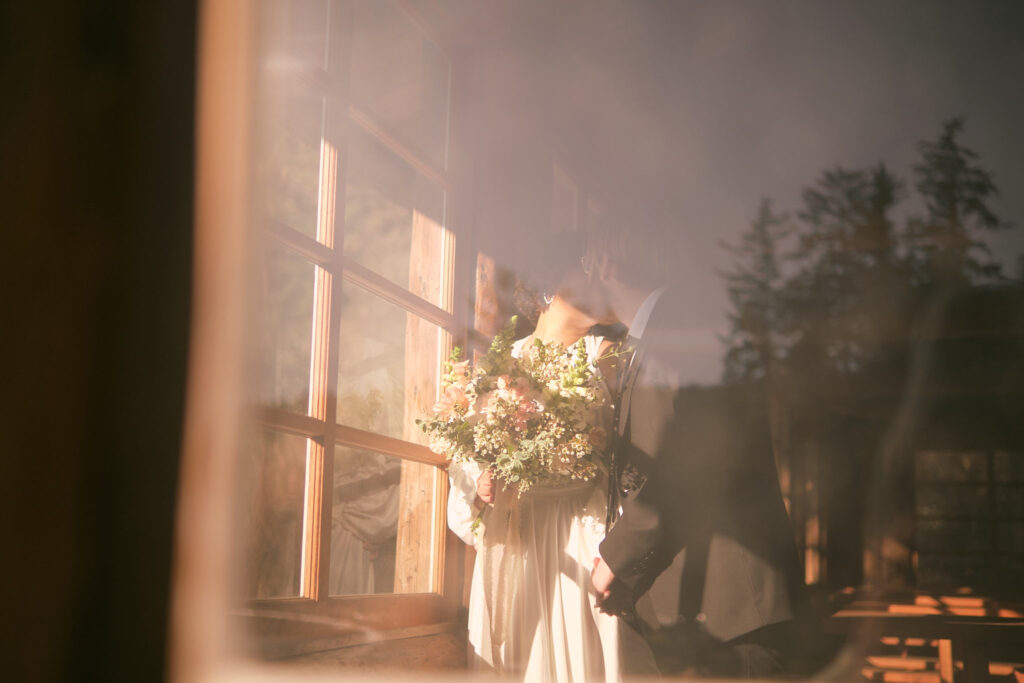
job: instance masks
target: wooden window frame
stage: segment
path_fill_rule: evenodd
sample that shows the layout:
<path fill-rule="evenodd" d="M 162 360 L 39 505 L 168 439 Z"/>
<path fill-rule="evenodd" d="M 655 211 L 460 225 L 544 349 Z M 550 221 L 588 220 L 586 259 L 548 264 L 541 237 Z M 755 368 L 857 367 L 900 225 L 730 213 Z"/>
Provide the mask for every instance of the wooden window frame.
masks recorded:
<path fill-rule="evenodd" d="M 470 328 L 469 311 L 462 301 L 473 298 L 468 225 L 459 219 L 468 213 L 469 180 L 457 184 L 453 179 L 462 157 L 457 146 L 455 106 L 458 68 L 452 52 L 409 4 L 399 1 L 396 5 L 424 37 L 435 44 L 448 61 L 447 168 L 438 168 L 399 135 L 349 100 L 353 20 L 351 3 L 333 3 L 329 5 L 327 67 L 308 70 L 305 85 L 325 98 L 321 144 L 316 239 L 263 215 L 259 231 L 277 248 L 298 256 L 316 266 L 316 274 L 309 407 L 305 415 L 265 406 L 253 407 L 250 416 L 252 425 L 307 438 L 308 446 L 300 589 L 298 597 L 251 599 L 233 613 L 254 622 L 257 641 L 273 635 L 299 635 L 302 621 L 312 616 L 325 625 L 338 647 L 338 637 L 373 631 L 401 635 L 451 629 L 462 595 L 461 543 L 446 530 L 444 513 L 447 497 L 446 459 L 419 444 L 337 423 L 339 337 L 341 329 L 341 286 L 347 282 L 444 330 L 453 344 L 465 344 Z M 432 567 L 431 592 L 330 596 L 329 574 L 333 468 L 336 447 L 363 449 L 438 468 L 441 476 L 434 476 L 431 557 Z M 445 193 L 445 211 L 440 307 L 343 255 L 345 224 L 344 199 L 348 141 L 355 130 L 368 134 Z M 282 648 L 281 642 L 256 644 L 263 654 L 279 656 L 323 648 L 324 634 L 320 633 L 318 648 L 310 636 Z M 296 628 L 282 627 L 281 621 L 295 620 Z"/>

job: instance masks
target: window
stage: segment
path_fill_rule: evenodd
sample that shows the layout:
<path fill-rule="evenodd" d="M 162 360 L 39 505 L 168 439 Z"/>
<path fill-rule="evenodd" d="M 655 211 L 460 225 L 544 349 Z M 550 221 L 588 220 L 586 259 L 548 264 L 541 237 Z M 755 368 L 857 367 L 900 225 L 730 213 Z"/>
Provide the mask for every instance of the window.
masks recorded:
<path fill-rule="evenodd" d="M 345 2 L 296 0 L 263 3 L 258 11 L 255 138 L 253 191 L 257 202 L 251 297 L 258 329 L 250 395 L 256 429 L 241 449 L 237 477 L 244 585 L 250 617 L 285 616 L 289 611 L 366 618 L 375 629 L 443 622 L 459 596 L 445 598 L 444 459 L 429 451 L 415 423 L 435 402 L 440 368 L 465 326 L 454 316 L 455 239 L 449 216 L 455 193 L 449 167 L 450 61 L 413 12 L 397 3 L 368 0 Z M 361 609 L 370 594 L 416 594 L 387 598 L 398 603 L 376 603 L 372 615 Z"/>
<path fill-rule="evenodd" d="M 967 586 L 983 591 L 1007 592 L 1017 585 L 1024 562 L 1024 509 L 1021 492 L 1024 481 L 1020 454 L 1008 451 L 918 451 L 915 458 L 915 495 L 917 520 L 915 530 L 917 580 L 919 587 L 946 590 Z"/>

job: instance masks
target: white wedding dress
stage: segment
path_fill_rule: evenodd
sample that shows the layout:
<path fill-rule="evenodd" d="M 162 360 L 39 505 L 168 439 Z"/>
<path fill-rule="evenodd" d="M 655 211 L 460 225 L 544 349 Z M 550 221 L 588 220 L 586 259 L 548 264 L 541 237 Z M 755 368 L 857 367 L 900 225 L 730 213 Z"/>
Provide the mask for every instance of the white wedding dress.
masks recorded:
<path fill-rule="evenodd" d="M 448 525 L 463 541 L 476 547 L 468 617 L 471 669 L 498 671 L 501 676 L 533 682 L 621 681 L 619 654 L 619 619 L 598 611 L 590 585 L 590 573 L 604 535 L 607 506 L 607 475 L 603 471 L 594 481 L 534 487 L 518 498 L 514 490 L 505 491 L 497 483 L 493 506 L 487 507 L 476 533 L 470 529 L 479 509 L 475 506 L 476 482 L 483 470 L 476 462 L 453 463 L 449 470 L 451 489 L 448 505 Z M 591 361 L 596 362 L 603 338 L 590 336 L 584 338 Z M 611 427 L 611 395 L 599 418 L 607 429 Z M 519 355 L 527 339 L 515 343 L 513 353 Z"/>

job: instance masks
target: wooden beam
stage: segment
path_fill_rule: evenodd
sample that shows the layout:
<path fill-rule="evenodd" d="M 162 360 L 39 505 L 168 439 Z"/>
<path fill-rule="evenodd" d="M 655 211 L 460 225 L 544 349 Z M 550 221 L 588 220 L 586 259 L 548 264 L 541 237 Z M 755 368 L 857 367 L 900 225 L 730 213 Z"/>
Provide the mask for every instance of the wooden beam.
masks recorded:
<path fill-rule="evenodd" d="M 444 518 L 438 506 L 444 497 L 444 487 L 436 467 L 419 463 L 403 462 L 400 487 L 395 578 L 395 592 L 424 592 L 440 590 L 440 581 L 443 558 Z M 421 441 L 423 437 L 414 423 L 415 417 L 427 415 L 436 399 L 442 359 L 450 345 L 450 335 L 443 335 L 449 340 L 442 340 L 436 328 L 418 316 L 408 315 L 405 338 L 404 441 Z M 451 260 L 438 257 L 444 252 L 445 232 L 426 215 L 414 211 L 412 230 L 409 288 L 416 294 L 440 293 L 445 280 L 450 280 Z"/>
<path fill-rule="evenodd" d="M 455 319 L 451 313 L 416 296 L 407 289 L 376 273 L 348 258 L 343 256 L 342 276 L 347 280 L 404 309 L 409 311 L 454 334 L 457 327 Z"/>
<path fill-rule="evenodd" d="M 427 17 L 417 5 L 409 0 L 398 0 L 398 5 L 401 10 L 418 29 L 434 44 L 450 64 L 453 60 L 453 47 L 441 36 L 440 28 L 429 21 Z"/>
<path fill-rule="evenodd" d="M 269 617 L 286 621 L 307 622 L 311 619 L 340 633 L 371 631 L 381 631 L 451 621 L 451 616 L 441 595 L 434 593 L 420 594 L 379 594 L 336 597 L 324 596 L 318 601 L 300 598 L 283 599 L 249 600 L 243 608 L 235 610 L 235 614 Z"/>
<path fill-rule="evenodd" d="M 341 634 L 333 633 L 329 628 L 311 629 L 305 632 L 298 632 L 291 623 L 286 630 L 290 633 L 284 636 L 263 635 L 260 639 L 258 649 L 260 656 L 271 659 L 280 659 L 296 657 L 307 654 L 371 644 L 450 633 L 459 633 L 465 630 L 465 625 L 452 622 L 442 622 L 426 625 L 389 629 L 382 631 L 358 631 Z M 245 616 L 245 623 L 240 626 L 259 633 L 273 633 L 273 625 L 267 626 L 268 618 L 258 614 Z"/>
<path fill-rule="evenodd" d="M 327 429 L 326 423 L 322 420 L 306 415 L 297 414 L 273 407 L 260 406 L 252 409 L 251 414 L 253 418 L 258 424 L 274 430 L 322 441 Z"/>
<path fill-rule="evenodd" d="M 336 270 L 335 264 L 336 258 L 334 251 L 331 247 L 324 244 L 275 219 L 268 217 L 263 218 L 268 235 L 286 248 L 318 266 L 332 272 Z M 334 153 L 336 164 L 338 156 Z"/>
<path fill-rule="evenodd" d="M 399 439 L 341 425 L 337 425 L 335 433 L 336 444 L 358 449 L 370 450 L 416 462 L 444 468 L 448 465 L 445 457 L 434 453 L 426 446 L 415 444 Z"/>
<path fill-rule="evenodd" d="M 351 120 L 382 143 L 404 161 L 447 192 L 453 189 L 451 181 L 446 172 L 427 161 L 425 156 L 416 150 L 415 146 L 403 140 L 396 134 L 387 130 L 385 125 L 378 122 L 371 114 L 352 104 L 349 109 L 349 115 Z"/>
<path fill-rule="evenodd" d="M 938 656 L 939 660 L 938 667 L 941 683 L 954 683 L 954 665 L 952 651 L 952 641 L 948 639 L 940 639 L 938 642 Z"/>

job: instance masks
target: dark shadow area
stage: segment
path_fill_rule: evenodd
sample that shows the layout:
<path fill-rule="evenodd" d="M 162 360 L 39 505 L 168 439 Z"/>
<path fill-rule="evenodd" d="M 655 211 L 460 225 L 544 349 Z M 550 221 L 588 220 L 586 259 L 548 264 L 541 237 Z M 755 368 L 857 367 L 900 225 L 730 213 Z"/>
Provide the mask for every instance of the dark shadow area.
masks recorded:
<path fill-rule="evenodd" d="M 8 680 L 161 680 L 165 671 L 172 537 L 183 411 L 190 300 L 196 7 L 190 1 L 161 6 L 129 2 L 7 3 L 0 12 L 0 75 L 5 99 L 0 112 L 0 223 L 5 229 L 0 261 L 5 297 L 3 324 L 6 367 L 0 410 L 4 446 L 0 476 L 3 537 L 13 544 L 5 550 L 2 668 Z"/>

